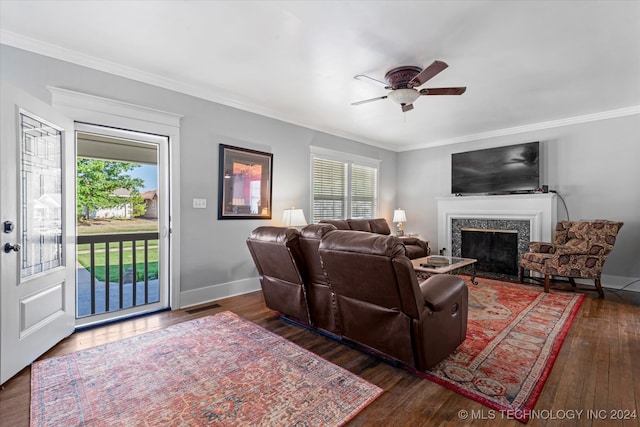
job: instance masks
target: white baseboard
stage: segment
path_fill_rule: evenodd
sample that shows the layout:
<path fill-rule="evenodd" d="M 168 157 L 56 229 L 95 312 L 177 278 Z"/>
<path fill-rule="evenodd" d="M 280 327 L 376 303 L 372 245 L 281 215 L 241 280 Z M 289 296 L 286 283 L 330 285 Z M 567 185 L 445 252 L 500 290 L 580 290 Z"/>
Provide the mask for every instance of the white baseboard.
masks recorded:
<path fill-rule="evenodd" d="M 618 290 L 625 288 L 625 291 L 631 291 L 640 292 L 640 278 L 627 277 L 603 274 L 601 277 L 601 284 L 603 288 L 614 290 Z M 584 285 L 589 285 L 594 286 L 594 281 L 591 279 L 585 279 L 575 278 L 576 283 Z M 532 277 L 544 278 L 545 275 L 532 271 L 530 273 Z M 562 276 L 556 276 L 560 278 L 566 278 Z"/>
<path fill-rule="evenodd" d="M 602 287 L 611 290 L 618 290 L 625 288 L 625 291 L 631 291 L 640 292 L 640 278 L 627 277 L 623 276 L 618 276 L 603 274 L 601 277 L 601 283 Z M 582 285 L 594 286 L 594 281 L 591 279 L 587 279 L 575 278 L 575 282 Z M 545 276 L 531 271 L 531 276 L 543 278 Z M 556 277 L 566 279 L 566 277 L 560 276 Z"/>
<path fill-rule="evenodd" d="M 192 290 L 186 291 L 180 293 L 180 308 L 184 308 L 201 304 L 229 297 L 235 296 L 260 290 L 261 289 L 258 277 L 254 277 L 231 282 L 218 284 Z"/>
<path fill-rule="evenodd" d="M 231 282 L 223 283 L 209 286 L 193 290 L 181 292 L 180 296 L 181 308 L 189 307 L 229 297 L 235 296 L 260 290 L 261 289 L 258 277 L 254 277 Z M 624 290 L 631 291 L 640 292 L 640 278 L 609 275 L 602 275 L 601 281 L 604 288 L 615 290 L 630 285 Z M 593 280 L 576 279 L 576 282 L 588 285 L 593 285 Z"/>
<path fill-rule="evenodd" d="M 640 292 L 640 278 L 627 277 L 621 276 L 607 275 L 603 274 L 601 277 L 601 281 L 603 288 L 618 290 L 623 288 L 628 285 L 625 289 L 627 291 L 631 291 Z"/>

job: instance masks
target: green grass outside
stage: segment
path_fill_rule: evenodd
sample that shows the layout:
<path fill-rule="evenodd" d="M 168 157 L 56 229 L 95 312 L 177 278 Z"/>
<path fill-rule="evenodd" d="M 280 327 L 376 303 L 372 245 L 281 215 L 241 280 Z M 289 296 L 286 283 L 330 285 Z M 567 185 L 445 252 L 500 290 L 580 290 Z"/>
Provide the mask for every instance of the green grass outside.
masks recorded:
<path fill-rule="evenodd" d="M 106 275 L 105 273 L 106 269 L 105 244 L 95 244 L 95 275 L 97 280 L 105 282 Z M 110 247 L 109 260 L 109 282 L 119 282 L 119 267 L 120 261 L 117 246 L 115 250 Z M 148 274 L 150 280 L 158 278 L 158 248 L 156 246 L 148 248 Z M 137 247 L 136 252 L 136 281 L 144 281 L 144 248 Z M 89 271 L 91 271 L 89 245 L 79 245 L 78 250 L 78 262 Z M 130 241 L 128 247 L 123 249 L 123 273 L 133 265 L 133 252 L 131 249 Z M 81 251 L 80 246 L 88 246 L 86 251 Z"/>
<path fill-rule="evenodd" d="M 141 219 L 137 218 L 135 219 L 96 219 L 79 222 L 77 224 L 77 231 L 78 235 L 105 234 L 130 233 L 133 232 L 158 232 L 158 220 Z"/>

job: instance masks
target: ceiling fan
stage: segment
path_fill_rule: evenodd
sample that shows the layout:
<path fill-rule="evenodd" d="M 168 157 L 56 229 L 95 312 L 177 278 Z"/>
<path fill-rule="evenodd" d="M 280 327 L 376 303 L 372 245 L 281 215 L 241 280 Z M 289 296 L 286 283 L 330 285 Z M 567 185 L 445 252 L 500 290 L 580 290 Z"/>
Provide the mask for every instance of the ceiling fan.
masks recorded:
<path fill-rule="evenodd" d="M 359 105 L 370 102 L 389 98 L 400 105 L 404 113 L 414 109 L 413 102 L 423 95 L 461 95 L 466 91 L 466 87 L 434 88 L 427 88 L 419 90 L 415 89 L 429 80 L 449 66 L 444 62 L 436 60 L 425 69 L 415 66 L 401 66 L 392 69 L 385 74 L 385 82 L 376 79 L 365 75 L 356 75 L 354 78 L 359 80 L 375 82 L 383 85 L 385 89 L 392 90 L 387 95 L 352 103 L 351 105 Z"/>

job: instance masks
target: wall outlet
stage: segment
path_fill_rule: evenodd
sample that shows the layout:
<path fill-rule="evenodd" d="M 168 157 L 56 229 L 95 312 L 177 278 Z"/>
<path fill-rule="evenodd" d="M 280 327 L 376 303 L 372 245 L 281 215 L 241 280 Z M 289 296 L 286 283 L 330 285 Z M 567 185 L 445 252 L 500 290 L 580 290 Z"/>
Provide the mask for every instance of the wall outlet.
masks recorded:
<path fill-rule="evenodd" d="M 205 199 L 200 199 L 194 198 L 193 201 L 193 208 L 196 209 L 204 209 L 206 208 L 207 200 Z"/>

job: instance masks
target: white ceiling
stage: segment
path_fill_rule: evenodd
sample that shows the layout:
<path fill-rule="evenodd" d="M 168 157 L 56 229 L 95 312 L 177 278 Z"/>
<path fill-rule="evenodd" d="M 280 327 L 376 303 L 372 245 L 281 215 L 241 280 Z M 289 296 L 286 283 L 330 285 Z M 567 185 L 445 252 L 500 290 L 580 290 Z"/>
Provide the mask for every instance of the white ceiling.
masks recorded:
<path fill-rule="evenodd" d="M 325 132 L 398 151 L 444 144 L 605 117 L 640 113 L 640 1 L 162 1 L 0 1 L 0 42 L 117 74 Z M 387 94 L 384 88 L 352 78 L 361 73 L 382 80 L 387 70 L 403 64 L 425 67 L 435 60 L 447 61 L 449 67 L 421 87 L 468 86 L 463 96 L 430 96 L 417 99 L 414 110 L 406 113 L 388 99 L 353 107 L 350 103 Z"/>

